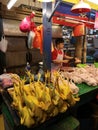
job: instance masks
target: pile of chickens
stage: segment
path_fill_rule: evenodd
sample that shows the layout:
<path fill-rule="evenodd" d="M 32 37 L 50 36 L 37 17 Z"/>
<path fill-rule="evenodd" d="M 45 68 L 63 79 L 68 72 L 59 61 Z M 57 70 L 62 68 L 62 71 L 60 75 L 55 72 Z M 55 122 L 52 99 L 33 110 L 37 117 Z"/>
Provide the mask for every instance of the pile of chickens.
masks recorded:
<path fill-rule="evenodd" d="M 40 73 L 37 81 L 34 81 L 34 75 L 33 75 L 29 72 L 28 71 L 29 80 L 30 78 L 30 82 L 29 84 L 25 84 L 25 79 L 17 79 L 17 77 L 14 77 L 18 82 L 14 84 L 14 87 L 12 91 L 9 90 L 9 94 L 10 94 L 13 100 L 12 105 L 18 112 L 20 119 L 21 124 L 22 124 L 28 127 L 36 126 L 37 125 L 44 122 L 44 121 L 49 119 L 50 118 L 55 116 L 59 113 L 61 113 L 65 112 L 68 108 L 68 107 L 72 106 L 77 102 L 75 101 L 79 101 L 79 98 L 74 97 L 69 86 L 69 84 L 58 72 L 54 72 L 53 75 L 54 79 L 52 85 L 51 83 L 47 86 L 46 82 L 42 82 L 39 80 L 40 78 Z M 48 78 L 47 74 L 46 77 L 47 78 Z M 51 87 L 48 87 L 49 86 Z"/>
<path fill-rule="evenodd" d="M 90 65 L 87 66 L 83 68 L 77 68 L 79 67 L 74 68 L 72 72 L 61 72 L 61 75 L 65 78 L 67 78 L 71 80 L 75 83 L 79 84 L 84 83 L 88 84 L 90 86 L 97 86 L 98 84 L 98 68 L 94 68 L 96 67 L 94 65 L 88 66 Z"/>

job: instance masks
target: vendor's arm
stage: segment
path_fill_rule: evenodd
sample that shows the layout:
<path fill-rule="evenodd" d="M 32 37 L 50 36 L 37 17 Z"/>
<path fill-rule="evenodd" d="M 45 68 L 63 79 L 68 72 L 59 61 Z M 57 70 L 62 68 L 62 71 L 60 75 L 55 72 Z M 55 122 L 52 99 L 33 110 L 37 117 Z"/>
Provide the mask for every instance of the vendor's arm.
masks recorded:
<path fill-rule="evenodd" d="M 73 57 L 66 55 L 64 55 L 64 59 L 70 60 L 74 58 Z"/>
<path fill-rule="evenodd" d="M 75 57 L 76 58 L 66 55 L 64 55 L 64 58 L 68 60 L 70 60 L 74 59 L 75 61 L 75 63 L 81 63 L 81 59 L 80 61 L 79 58 Z"/>
<path fill-rule="evenodd" d="M 68 60 L 52 60 L 52 62 L 56 64 L 67 63 L 70 61 Z"/>

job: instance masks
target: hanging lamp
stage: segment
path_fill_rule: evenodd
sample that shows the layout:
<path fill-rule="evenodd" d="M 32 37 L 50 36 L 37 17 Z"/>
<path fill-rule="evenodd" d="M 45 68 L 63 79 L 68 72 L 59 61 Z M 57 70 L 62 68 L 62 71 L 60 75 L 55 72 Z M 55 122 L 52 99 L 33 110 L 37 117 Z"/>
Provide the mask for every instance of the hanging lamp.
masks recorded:
<path fill-rule="evenodd" d="M 90 12 L 91 8 L 89 4 L 84 2 L 83 0 L 80 0 L 79 3 L 75 4 L 71 9 L 71 12 L 74 13 L 83 13 Z"/>
<path fill-rule="evenodd" d="M 55 0 L 37 0 L 40 2 L 53 2 Z"/>

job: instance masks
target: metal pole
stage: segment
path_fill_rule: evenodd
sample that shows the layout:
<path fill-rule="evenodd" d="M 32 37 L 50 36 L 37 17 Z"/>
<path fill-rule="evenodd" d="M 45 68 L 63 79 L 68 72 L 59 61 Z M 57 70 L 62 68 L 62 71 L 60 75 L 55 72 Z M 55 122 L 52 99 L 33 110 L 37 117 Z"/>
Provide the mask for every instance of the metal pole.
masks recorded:
<path fill-rule="evenodd" d="M 51 14 L 52 10 L 52 2 L 44 2 L 43 5 L 43 67 L 44 71 L 50 70 L 49 71 L 51 70 L 51 48 L 52 34 L 52 25 L 51 20 L 49 23 L 48 19 Z"/>

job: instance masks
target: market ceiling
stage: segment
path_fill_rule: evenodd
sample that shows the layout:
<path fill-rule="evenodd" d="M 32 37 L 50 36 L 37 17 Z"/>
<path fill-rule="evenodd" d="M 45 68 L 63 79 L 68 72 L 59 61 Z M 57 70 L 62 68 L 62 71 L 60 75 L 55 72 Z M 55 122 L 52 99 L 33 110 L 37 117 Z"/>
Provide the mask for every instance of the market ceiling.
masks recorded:
<path fill-rule="evenodd" d="M 95 15 L 96 11 L 95 9 L 91 9 L 91 11 L 87 13 L 83 13 L 81 14 L 77 13 L 77 14 L 71 12 L 71 9 L 73 5 L 79 2 L 79 0 L 75 0 L 73 4 L 72 1 L 73 0 L 62 0 L 62 1 L 56 9 L 53 19 L 53 22 L 59 24 L 67 26 L 69 26 L 73 27 L 81 23 L 81 24 L 84 23 L 85 23 L 86 26 L 92 28 L 94 28 Z"/>
<path fill-rule="evenodd" d="M 17 0 L 17 3 L 16 1 L 15 6 L 17 6 L 17 7 L 21 4 L 27 4 L 28 5 L 30 1 L 31 0 Z M 88 3 L 91 7 L 92 9 L 97 10 L 98 10 L 98 5 L 88 1 L 89 0 L 84 0 L 84 2 Z M 74 4 L 78 3 L 80 0 L 61 0 L 66 3 L 66 2 Z M 0 2 L 4 3 L 2 4 L 7 4 L 8 0 L 0 0 Z M 92 0 L 94 1 L 96 0 Z M 38 0 L 36 0 L 36 1 L 37 1 Z"/>

